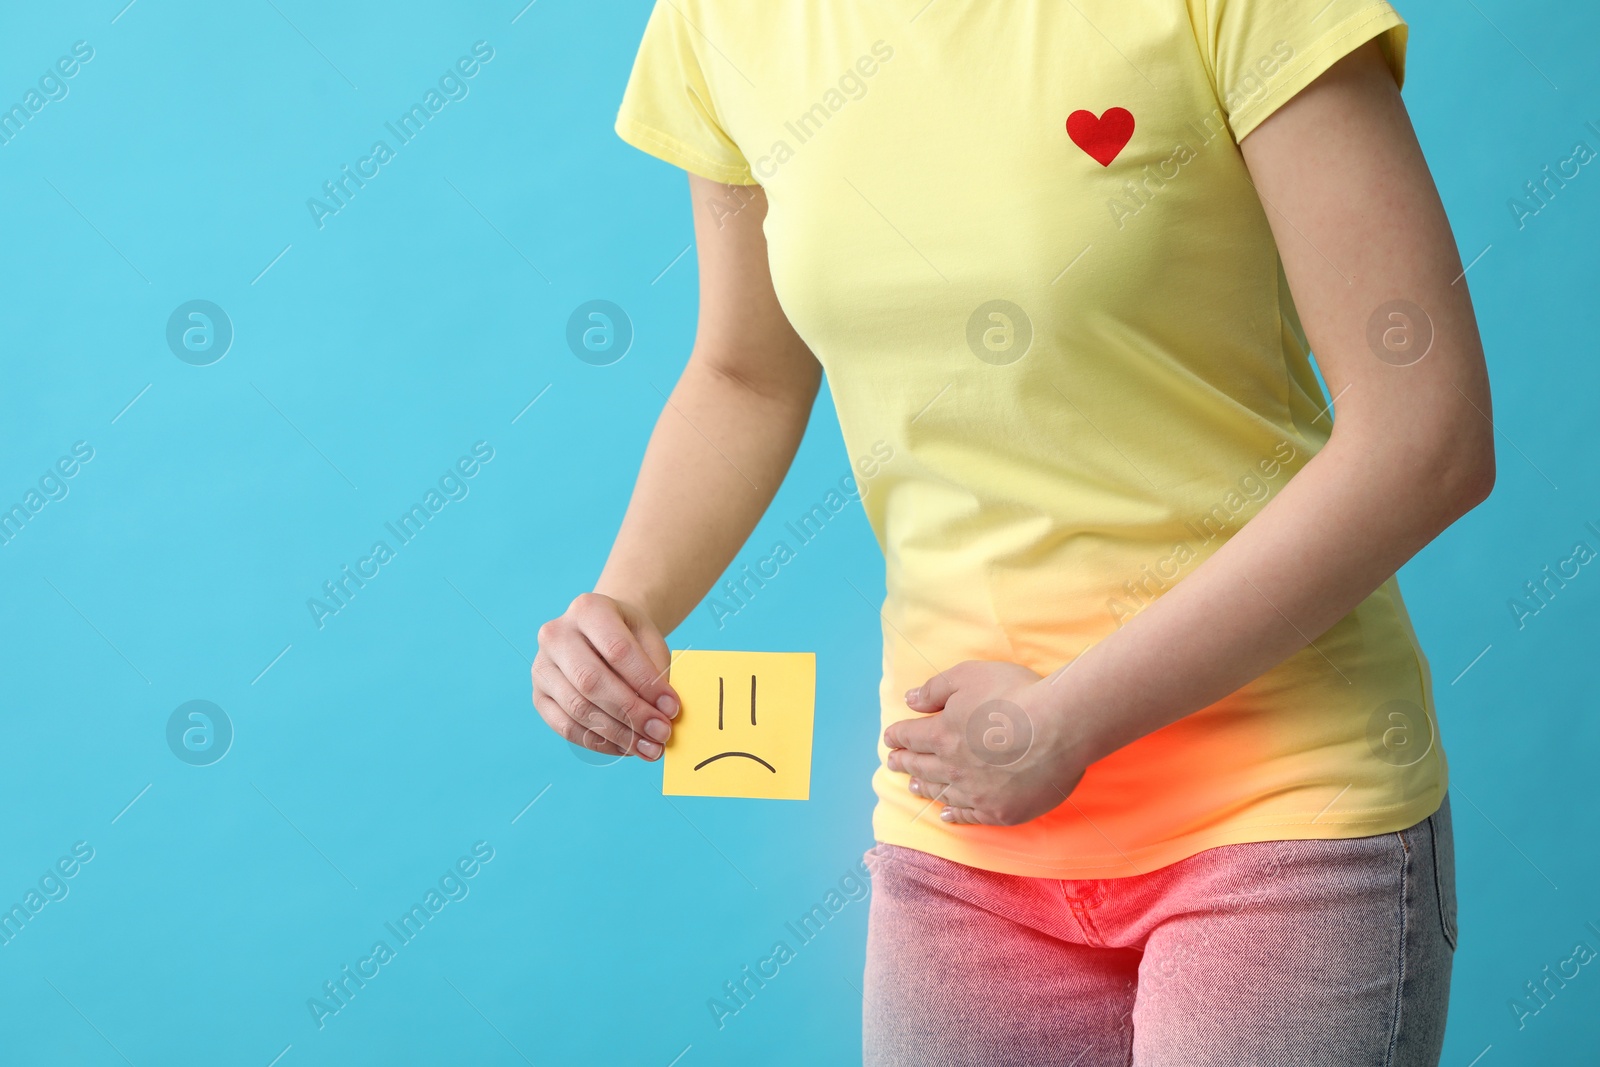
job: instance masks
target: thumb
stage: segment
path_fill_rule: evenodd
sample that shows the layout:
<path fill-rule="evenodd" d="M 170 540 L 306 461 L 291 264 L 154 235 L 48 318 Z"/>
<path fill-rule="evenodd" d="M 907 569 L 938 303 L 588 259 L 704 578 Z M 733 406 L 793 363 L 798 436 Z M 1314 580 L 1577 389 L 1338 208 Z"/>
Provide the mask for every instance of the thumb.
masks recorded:
<path fill-rule="evenodd" d="M 628 604 L 619 604 L 624 623 L 633 634 L 643 652 L 655 666 L 656 672 L 654 679 L 639 689 L 640 695 L 654 705 L 664 696 L 671 698 L 675 705 L 668 715 L 674 718 L 681 705 L 681 699 L 670 684 L 671 653 L 665 640 L 658 627 L 641 611 Z"/>
<path fill-rule="evenodd" d="M 959 687 L 947 672 L 940 672 L 925 681 L 922 685 L 907 692 L 906 703 L 913 710 L 924 713 L 940 712 Z"/>

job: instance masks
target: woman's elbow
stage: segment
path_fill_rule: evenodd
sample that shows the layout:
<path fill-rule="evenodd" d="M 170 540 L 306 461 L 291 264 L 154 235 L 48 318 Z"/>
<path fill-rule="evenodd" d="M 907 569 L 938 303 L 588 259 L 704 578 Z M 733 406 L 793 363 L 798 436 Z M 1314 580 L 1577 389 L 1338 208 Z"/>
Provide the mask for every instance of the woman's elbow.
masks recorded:
<path fill-rule="evenodd" d="M 1342 430 L 1346 434 L 1347 455 L 1362 457 L 1363 477 L 1382 484 L 1392 503 L 1406 510 L 1435 536 L 1484 501 L 1492 491 L 1496 477 L 1495 432 L 1488 419 L 1472 410 L 1467 417 L 1418 404 L 1404 414 L 1395 407 L 1380 413 L 1362 411 L 1334 424 L 1333 444 L 1339 444 Z"/>
<path fill-rule="evenodd" d="M 1470 510 L 1486 500 L 1491 495 L 1496 479 L 1496 461 L 1491 434 L 1482 459 L 1475 468 L 1469 491 L 1466 495 L 1466 510 Z"/>
<path fill-rule="evenodd" d="M 1475 508 L 1490 496 L 1496 480 L 1495 431 L 1486 419 L 1479 417 L 1475 425 L 1462 426 L 1444 442 L 1426 478 L 1450 516 L 1450 523 Z"/>

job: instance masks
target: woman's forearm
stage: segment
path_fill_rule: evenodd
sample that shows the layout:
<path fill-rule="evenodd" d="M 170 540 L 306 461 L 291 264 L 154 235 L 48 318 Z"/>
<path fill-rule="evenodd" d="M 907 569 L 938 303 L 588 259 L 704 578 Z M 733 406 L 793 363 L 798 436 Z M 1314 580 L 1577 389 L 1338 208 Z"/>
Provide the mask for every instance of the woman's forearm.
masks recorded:
<path fill-rule="evenodd" d="M 816 393 L 817 380 L 809 388 L 762 391 L 716 368 L 714 363 L 692 359 L 663 408 L 649 442 L 626 514 L 595 591 L 639 606 L 664 634 L 678 627 L 724 571 L 770 503 L 799 446 Z"/>
<path fill-rule="evenodd" d="M 1074 714 L 1088 716 L 1089 759 L 1095 759 L 1229 695 L 1316 639 L 1351 611 L 1442 530 L 1485 497 L 1493 477 L 1480 449 L 1438 450 L 1433 460 L 1400 457 L 1359 438 L 1340 439 L 1338 434 L 1255 517 L 1184 580 L 1049 680 L 1045 690 L 1057 689 Z"/>

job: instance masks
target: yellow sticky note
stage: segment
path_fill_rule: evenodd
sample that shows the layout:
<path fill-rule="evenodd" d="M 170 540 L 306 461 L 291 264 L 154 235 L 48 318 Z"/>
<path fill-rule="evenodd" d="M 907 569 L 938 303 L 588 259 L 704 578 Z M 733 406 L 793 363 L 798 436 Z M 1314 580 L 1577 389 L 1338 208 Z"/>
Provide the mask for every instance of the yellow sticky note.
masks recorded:
<path fill-rule="evenodd" d="M 815 655 L 811 653 L 780 653 L 689 650 L 673 653 L 669 679 L 683 703 L 664 753 L 663 794 L 808 800 L 815 703 Z"/>

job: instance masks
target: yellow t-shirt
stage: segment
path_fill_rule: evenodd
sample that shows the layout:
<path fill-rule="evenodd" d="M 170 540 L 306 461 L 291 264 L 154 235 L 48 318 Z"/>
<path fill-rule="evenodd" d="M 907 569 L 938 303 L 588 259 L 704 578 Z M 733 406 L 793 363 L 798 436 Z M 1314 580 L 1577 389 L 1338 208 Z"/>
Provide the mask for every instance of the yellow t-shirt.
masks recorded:
<path fill-rule="evenodd" d="M 1407 27 L 1389 4 L 1376 0 L 1167 0 L 1160 2 L 1005 0 L 657 0 L 614 127 L 628 143 L 711 180 L 764 187 L 771 273 L 783 310 L 824 366 L 851 457 L 881 456 L 863 504 L 887 561 L 881 723 L 914 716 L 901 695 L 936 671 L 972 658 L 1018 662 L 1044 675 L 1068 662 L 1192 572 L 1325 444 L 1332 427 L 1263 209 L 1236 142 L 1342 56 L 1375 36 L 1402 77 Z M 875 775 L 875 837 L 989 870 L 1064 879 L 1142 873 L 1218 845 L 1261 840 L 1366 836 L 1410 826 L 1436 810 L 1448 784 L 1427 669 L 1393 578 L 1317 641 L 1230 696 L 1093 763 L 1067 805 L 1019 827 L 950 826 L 881 764 Z"/>

